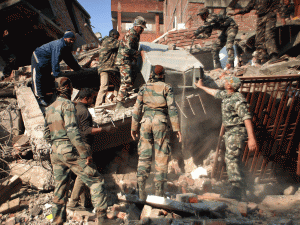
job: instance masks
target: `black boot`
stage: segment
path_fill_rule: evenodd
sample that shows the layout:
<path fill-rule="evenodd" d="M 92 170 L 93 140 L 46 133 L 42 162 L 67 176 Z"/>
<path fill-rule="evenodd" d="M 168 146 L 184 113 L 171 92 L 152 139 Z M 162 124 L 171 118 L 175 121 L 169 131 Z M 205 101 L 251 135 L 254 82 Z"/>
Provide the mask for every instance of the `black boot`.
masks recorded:
<path fill-rule="evenodd" d="M 156 182 L 155 185 L 155 195 L 157 196 L 164 197 L 164 182 Z"/>
<path fill-rule="evenodd" d="M 236 201 L 241 201 L 242 197 L 242 188 L 236 186 L 232 186 L 232 187 L 229 193 L 224 195 L 224 198 L 228 198 L 238 200 Z"/>
<path fill-rule="evenodd" d="M 138 179 L 138 183 L 139 199 L 141 201 L 146 201 L 147 197 L 147 194 L 145 190 L 146 183 L 146 179 Z"/>

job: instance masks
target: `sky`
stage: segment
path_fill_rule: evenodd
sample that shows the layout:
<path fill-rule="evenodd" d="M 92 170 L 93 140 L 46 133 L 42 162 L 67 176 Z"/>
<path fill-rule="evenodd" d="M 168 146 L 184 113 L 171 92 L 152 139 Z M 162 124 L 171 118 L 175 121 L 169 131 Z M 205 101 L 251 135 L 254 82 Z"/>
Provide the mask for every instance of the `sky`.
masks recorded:
<path fill-rule="evenodd" d="M 101 33 L 102 37 L 103 37 L 109 34 L 109 32 L 112 28 L 111 13 L 111 0 L 77 0 L 84 8 L 89 14 L 91 17 L 90 19 L 92 27 L 94 33 L 99 32 Z"/>

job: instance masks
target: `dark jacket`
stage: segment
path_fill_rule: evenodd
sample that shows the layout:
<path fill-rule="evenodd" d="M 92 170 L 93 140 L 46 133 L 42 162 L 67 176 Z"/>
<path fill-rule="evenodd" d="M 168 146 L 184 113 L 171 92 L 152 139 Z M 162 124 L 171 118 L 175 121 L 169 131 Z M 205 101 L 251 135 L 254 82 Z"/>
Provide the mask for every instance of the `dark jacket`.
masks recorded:
<path fill-rule="evenodd" d="M 43 45 L 40 47 L 36 48 L 34 52 L 37 58 L 36 60 L 38 64 L 39 67 L 52 67 L 53 76 L 58 77 L 60 73 L 60 68 L 59 64 L 63 59 L 67 65 L 75 71 L 77 71 L 81 69 L 80 65 L 78 63 L 73 56 L 71 51 L 72 51 L 70 47 L 66 45 L 66 44 L 63 37 L 61 39 L 53 41 Z"/>
<path fill-rule="evenodd" d="M 100 73 L 104 71 L 113 71 L 117 72 L 118 70 L 117 66 L 115 64 L 116 57 L 118 52 L 119 45 L 119 41 L 116 39 L 115 38 L 106 36 L 105 38 L 104 36 L 102 43 L 102 47 L 99 52 L 99 61 L 98 72 Z"/>

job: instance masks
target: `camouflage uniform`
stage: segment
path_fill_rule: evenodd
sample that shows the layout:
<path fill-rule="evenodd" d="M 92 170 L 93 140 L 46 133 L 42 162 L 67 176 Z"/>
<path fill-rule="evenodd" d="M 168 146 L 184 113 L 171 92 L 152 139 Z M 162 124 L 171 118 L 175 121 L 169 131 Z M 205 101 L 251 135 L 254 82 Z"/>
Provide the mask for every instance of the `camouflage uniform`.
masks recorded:
<path fill-rule="evenodd" d="M 209 14 L 205 21 L 203 26 L 198 28 L 194 33 L 197 39 L 208 38 L 211 36 L 213 28 L 214 29 L 220 30 L 222 31 L 217 40 L 213 43 L 212 50 L 214 65 L 215 68 L 221 68 L 221 65 L 219 55 L 220 50 L 226 45 L 227 50 L 228 54 L 228 63 L 232 65 L 233 68 L 234 64 L 234 51 L 233 47 L 236 35 L 237 35 L 238 31 L 238 26 L 235 21 L 231 18 L 225 15 L 219 15 L 212 13 L 213 14 Z"/>
<path fill-rule="evenodd" d="M 279 0 L 251 0 L 245 8 L 236 13 L 236 15 L 241 14 L 243 15 L 249 12 L 253 9 L 255 9 L 258 16 L 257 20 L 257 24 L 255 42 L 256 51 L 258 52 L 258 59 L 263 62 L 267 61 L 268 57 L 267 52 L 269 55 L 273 54 L 278 55 L 278 51 L 275 40 L 275 33 L 277 17 L 276 11 L 280 6 Z"/>
<path fill-rule="evenodd" d="M 132 116 L 132 122 L 131 131 L 137 131 L 138 129 L 139 122 L 141 123 L 140 134 L 140 139 L 138 145 L 139 162 L 138 163 L 137 176 L 138 182 L 145 180 L 148 178 L 151 169 L 152 155 L 152 151 L 153 145 L 155 152 L 155 167 L 157 171 L 154 182 L 167 182 L 167 166 L 170 153 L 171 150 L 169 144 L 170 140 L 167 122 L 167 114 L 169 116 L 172 126 L 174 132 L 179 131 L 179 126 L 178 113 L 176 108 L 171 85 L 158 80 L 159 81 L 154 80 L 153 82 L 149 82 L 141 87 L 138 94 L 137 100 L 135 104 Z M 142 110 L 144 107 L 144 113 L 142 116 Z"/>
<path fill-rule="evenodd" d="M 117 95 L 117 93 L 119 85 L 119 79 L 117 78 L 119 75 L 119 71 L 116 65 L 115 64 L 116 57 L 118 52 L 119 45 L 119 41 L 113 37 L 107 36 L 103 38 L 102 47 L 99 53 L 99 60 L 98 73 L 100 76 L 100 88 L 96 101 L 96 106 L 101 105 L 104 101 L 105 96 L 108 90 L 109 82 L 109 80 L 113 80 L 112 81 L 115 85 L 115 95 Z"/>
<path fill-rule="evenodd" d="M 226 149 L 225 155 L 225 159 L 228 177 L 233 186 L 236 186 L 240 188 L 244 186 L 244 176 L 243 171 L 242 158 L 245 142 L 247 139 L 247 131 L 243 122 L 248 119 L 253 119 L 248 109 L 247 102 L 243 95 L 239 92 L 234 92 L 228 95 L 227 91 L 219 91 L 213 96 L 217 99 L 222 99 L 222 122 L 225 128 L 225 133 L 224 137 Z"/>
<path fill-rule="evenodd" d="M 120 71 L 121 81 L 121 83 L 117 98 L 117 101 L 124 101 L 125 98 L 128 92 L 132 89 L 134 80 L 136 75 L 135 71 L 137 66 L 136 65 L 137 58 L 139 54 L 138 48 L 139 48 L 140 35 L 133 29 L 135 28 L 131 28 L 125 35 L 120 43 L 116 63 L 117 64 Z"/>
<path fill-rule="evenodd" d="M 90 189 L 93 204 L 97 212 L 98 218 L 105 214 L 107 207 L 107 200 L 104 188 L 104 180 L 94 164 L 86 165 L 86 159 L 90 154 L 90 150 L 86 148 L 81 139 L 76 120 L 76 112 L 74 104 L 68 99 L 59 96 L 56 101 L 47 108 L 45 115 L 45 131 L 44 136 L 47 141 L 52 144 L 53 153 L 51 155 L 51 160 L 53 167 L 55 186 L 52 211 L 54 224 L 63 224 L 66 220 L 66 207 L 68 187 L 71 169 Z"/>

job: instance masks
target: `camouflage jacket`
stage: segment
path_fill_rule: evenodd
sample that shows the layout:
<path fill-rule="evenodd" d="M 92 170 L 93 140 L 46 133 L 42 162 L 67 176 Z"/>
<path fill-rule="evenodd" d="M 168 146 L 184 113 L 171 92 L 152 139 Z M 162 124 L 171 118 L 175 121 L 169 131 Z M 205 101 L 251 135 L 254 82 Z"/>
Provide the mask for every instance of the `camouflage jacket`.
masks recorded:
<path fill-rule="evenodd" d="M 227 91 L 219 91 L 213 96 L 217 99 L 222 99 L 222 103 L 221 107 L 222 111 L 222 122 L 225 127 L 237 125 L 244 124 L 244 121 L 248 119 L 252 119 L 251 113 L 248 111 L 248 107 L 247 102 L 244 96 L 239 92 L 235 92 L 231 94 L 228 94 Z"/>
<path fill-rule="evenodd" d="M 260 16 L 263 16 L 269 13 L 272 13 L 279 9 L 281 4 L 279 0 L 250 0 L 250 1 L 246 7 L 240 10 L 237 14 L 245 14 L 249 12 L 254 9 L 256 10 L 256 14 Z"/>
<path fill-rule="evenodd" d="M 238 28 L 237 24 L 236 23 L 231 17 L 224 15 L 220 15 L 212 13 L 211 15 L 210 13 L 204 22 L 204 25 L 198 28 L 194 33 L 195 37 L 199 39 L 204 38 L 208 38 L 211 36 L 212 32 L 213 29 L 222 30 L 222 31 L 228 29 L 229 27 L 236 28 L 234 27 Z"/>
<path fill-rule="evenodd" d="M 83 141 L 82 141 L 76 120 L 76 110 L 74 104 L 69 100 L 65 98 L 58 97 L 56 101 L 47 108 L 45 114 L 45 126 L 44 137 L 48 142 L 52 144 L 53 151 L 60 154 L 64 154 L 72 151 L 73 146 L 76 148 L 81 158 L 85 158 L 91 155 L 88 149 L 87 150 Z"/>
<path fill-rule="evenodd" d="M 98 72 L 100 73 L 104 71 L 116 71 L 117 73 L 118 69 L 117 66 L 115 64 L 116 57 L 118 52 L 119 45 L 119 41 L 116 39 L 115 38 L 106 36 L 105 38 L 104 36 L 102 43 L 102 47 L 99 52 L 99 59 Z"/>
<path fill-rule="evenodd" d="M 147 111 L 158 112 L 156 113 L 164 118 L 169 115 L 172 126 L 174 132 L 180 131 L 178 114 L 173 94 L 173 90 L 170 84 L 165 83 L 160 81 L 154 83 L 149 82 L 141 87 L 138 94 L 137 100 L 134 106 L 134 109 L 132 115 L 132 123 L 131 130 L 137 131 L 138 125 L 142 118 L 142 111 L 144 106 L 145 116 Z"/>
<path fill-rule="evenodd" d="M 139 46 L 140 36 L 134 29 L 135 28 L 131 28 L 125 35 L 121 41 L 119 46 L 116 63 L 117 65 L 128 64 L 132 64 L 132 62 L 137 60 L 138 54 L 138 50 Z"/>

